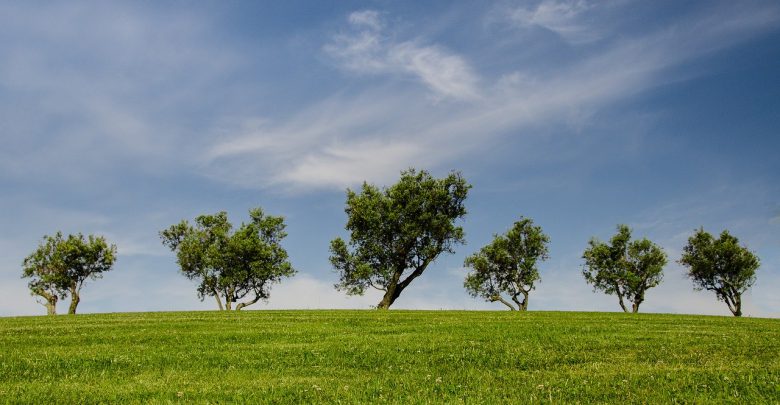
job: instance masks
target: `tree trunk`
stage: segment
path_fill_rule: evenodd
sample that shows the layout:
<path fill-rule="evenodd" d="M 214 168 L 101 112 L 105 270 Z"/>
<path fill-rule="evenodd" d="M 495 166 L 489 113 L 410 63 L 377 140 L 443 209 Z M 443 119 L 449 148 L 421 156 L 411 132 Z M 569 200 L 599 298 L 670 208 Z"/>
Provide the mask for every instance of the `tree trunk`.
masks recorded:
<path fill-rule="evenodd" d="M 377 306 L 377 309 L 384 310 L 388 309 L 397 298 L 403 288 L 399 285 L 399 281 L 402 274 L 404 270 L 400 270 L 395 272 L 388 286 L 382 299 Z"/>
<path fill-rule="evenodd" d="M 261 299 L 261 295 L 256 295 L 255 298 L 249 301 L 238 303 L 236 307 L 236 311 L 240 311 L 243 308 L 247 307 L 256 303 Z"/>
<path fill-rule="evenodd" d="M 80 297 L 79 293 L 76 289 L 72 289 L 71 292 L 71 300 L 69 308 L 68 313 L 72 315 L 76 314 L 76 310 L 78 305 L 80 301 Z"/>
<path fill-rule="evenodd" d="M 516 310 L 517 309 L 513 306 L 507 301 L 503 299 L 500 295 L 495 295 L 497 296 L 493 296 L 490 300 L 491 302 L 495 302 L 497 301 L 502 303 L 506 306 L 512 311 Z"/>
<path fill-rule="evenodd" d="M 40 296 L 45 300 L 43 304 L 47 310 L 47 315 L 56 315 L 56 305 L 59 297 L 55 294 L 51 294 L 46 291 L 42 289 L 34 289 L 33 293 Z"/>
<path fill-rule="evenodd" d="M 637 302 L 638 301 L 635 301 L 632 306 L 632 313 L 638 313 L 639 306 L 641 303 L 641 301 Z"/>
<path fill-rule="evenodd" d="M 735 317 L 740 317 L 742 316 L 741 305 L 741 294 L 736 294 L 734 298 L 734 308 L 732 312 Z"/>
<path fill-rule="evenodd" d="M 395 286 L 389 286 L 382 299 L 377 306 L 377 309 L 385 310 L 389 308 L 397 298 L 400 293 L 396 295 L 397 285 Z"/>
<path fill-rule="evenodd" d="M 730 290 L 717 289 L 715 290 L 725 303 L 734 316 L 739 317 L 742 315 L 741 306 L 741 295 L 737 292 L 733 292 Z"/>
<path fill-rule="evenodd" d="M 620 289 L 620 286 L 617 286 L 616 289 L 616 293 L 619 299 L 619 302 L 620 306 L 625 313 L 627 313 L 629 312 L 625 305 L 623 301 L 623 295 Z"/>
<path fill-rule="evenodd" d="M 212 289 L 214 296 L 218 305 L 219 310 L 223 312 L 224 308 L 220 297 L 216 289 Z"/>
<path fill-rule="evenodd" d="M 519 311 L 527 311 L 528 293 L 522 290 L 521 291 L 515 294 L 511 297 L 512 299 L 516 304 Z M 522 294 L 524 298 L 523 301 L 519 301 L 518 296 L 520 294 Z"/>
<path fill-rule="evenodd" d="M 619 303 L 621 308 L 624 312 L 628 313 L 629 311 L 625 305 L 623 301 L 622 296 L 619 296 Z"/>
<path fill-rule="evenodd" d="M 47 315 L 56 315 L 56 296 L 55 296 L 53 301 L 47 300 L 46 303 Z"/>

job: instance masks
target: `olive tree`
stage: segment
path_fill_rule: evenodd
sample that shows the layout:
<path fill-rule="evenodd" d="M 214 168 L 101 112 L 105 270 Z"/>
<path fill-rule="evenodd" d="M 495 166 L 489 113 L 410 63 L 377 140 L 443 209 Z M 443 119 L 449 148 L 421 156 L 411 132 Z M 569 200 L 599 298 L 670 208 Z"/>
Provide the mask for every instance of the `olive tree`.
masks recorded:
<path fill-rule="evenodd" d="M 56 306 L 59 299 L 64 299 L 67 295 L 67 281 L 58 248 L 63 240 L 62 234 L 59 232 L 53 236 L 44 236 L 42 242 L 36 250 L 23 260 L 23 278 L 30 278 L 28 285 L 32 295 L 43 298 L 38 302 L 46 307 L 48 315 L 56 315 Z"/>
<path fill-rule="evenodd" d="M 52 315 L 56 314 L 56 305 L 59 299 L 64 299 L 69 295 L 71 299 L 68 314 L 75 314 L 81 299 L 81 289 L 87 280 L 93 280 L 101 278 L 104 272 L 111 270 L 116 260 L 116 246 L 108 243 L 104 237 L 100 236 L 90 235 L 85 238 L 83 234 L 69 235 L 65 239 L 60 231 L 53 236 L 44 236 L 43 241 L 36 250 L 23 260 L 23 278 L 30 278 L 29 287 L 33 294 L 42 297 L 48 314 Z"/>
<path fill-rule="evenodd" d="M 725 302 L 733 315 L 738 317 L 742 315 L 742 294 L 754 284 L 756 278 L 755 274 L 760 265 L 759 258 L 746 247 L 740 245 L 738 239 L 725 229 L 717 240 L 709 233 L 700 228 L 688 240 L 679 263 L 689 268 L 687 276 L 693 280 L 695 290 L 707 290 L 714 291 L 718 299 Z"/>
<path fill-rule="evenodd" d="M 583 255 L 585 262 L 583 274 L 588 283 L 592 284 L 595 290 L 601 290 L 608 294 L 614 294 L 618 296 L 620 306 L 624 312 L 629 312 L 624 300 L 629 301 L 633 313 L 638 312 L 640 304 L 644 301 L 647 290 L 661 283 L 663 275 L 663 268 L 667 262 L 667 256 L 661 248 L 646 238 L 631 241 L 631 230 L 625 225 L 618 225 L 617 234 L 613 236 L 608 244 L 601 242 L 596 239 L 591 239 L 589 243 L 590 247 L 586 249 Z"/>
<path fill-rule="evenodd" d="M 537 265 L 548 258 L 549 237 L 543 233 L 541 227 L 534 225 L 531 219 L 521 217 L 505 235 L 495 235 L 493 241 L 478 252 L 466 258 L 464 265 L 472 269 L 465 279 L 464 286 L 473 297 L 481 297 L 491 302 L 501 302 L 511 310 L 527 311 L 529 294 L 535 287 L 535 283 L 541 280 Z M 507 294 L 516 307 L 502 297 L 502 293 Z"/>
<path fill-rule="evenodd" d="M 338 237 L 331 242 L 331 263 L 341 279 L 336 288 L 350 295 L 362 295 L 369 287 L 383 292 L 383 297 L 377 305 L 377 309 L 388 309 L 413 280 L 422 275 L 428 266 L 443 252 L 454 253 L 454 245 L 464 243 L 464 231 L 454 223 L 466 214 L 464 202 L 470 187 L 459 172 L 453 172 L 443 178 L 434 178 L 427 172 L 410 169 L 402 172 L 397 184 L 382 189 L 364 182 L 360 193 L 348 189 L 345 211 L 348 217 L 346 228 L 350 233 L 349 243 Z"/>
<path fill-rule="evenodd" d="M 281 244 L 281 240 L 286 237 L 284 219 L 281 217 L 265 215 L 260 208 L 250 209 L 250 222 L 241 224 L 233 233 L 226 212 L 198 216 L 193 226 L 185 220 L 160 232 L 162 243 L 176 253 L 181 272 L 189 279 L 200 282 L 197 289 L 198 297 L 202 300 L 207 296 L 214 297 L 220 310 L 232 310 L 234 306 L 238 310 L 270 297 L 270 289 L 273 284 L 280 282 L 282 278 L 294 276 L 295 271 L 288 260 L 288 254 Z"/>

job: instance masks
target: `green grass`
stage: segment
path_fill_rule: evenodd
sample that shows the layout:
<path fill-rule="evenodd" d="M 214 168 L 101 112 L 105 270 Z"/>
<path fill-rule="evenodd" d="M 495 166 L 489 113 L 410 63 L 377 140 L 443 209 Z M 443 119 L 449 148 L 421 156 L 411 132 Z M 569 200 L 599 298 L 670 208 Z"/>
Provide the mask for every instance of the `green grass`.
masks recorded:
<path fill-rule="evenodd" d="M 501 403 L 516 402 L 719 402 L 780 403 L 780 320 L 718 317 L 642 314 L 547 312 L 367 311 L 274 311 L 98 314 L 77 316 L 0 318 L 0 402 L 46 403 L 139 402 L 205 402 L 340 403 L 371 402 L 420 403 L 437 402 Z"/>

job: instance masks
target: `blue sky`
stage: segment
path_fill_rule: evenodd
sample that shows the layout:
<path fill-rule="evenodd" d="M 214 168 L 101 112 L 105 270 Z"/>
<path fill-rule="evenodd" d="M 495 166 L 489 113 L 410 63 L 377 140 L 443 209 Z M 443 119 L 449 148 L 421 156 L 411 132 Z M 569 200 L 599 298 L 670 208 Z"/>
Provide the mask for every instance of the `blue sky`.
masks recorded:
<path fill-rule="evenodd" d="M 780 317 L 780 48 L 780 6 L 777 2 L 577 1 L 546 0 L 521 2 L 288 2 L 2 2 L 0 10 L 0 315 L 44 314 L 20 278 L 22 261 L 45 233 L 100 233 L 118 245 L 119 258 L 114 270 L 83 289 L 81 312 L 214 309 L 212 300 L 198 301 L 193 284 L 178 273 L 174 256 L 161 245 L 156 232 L 181 220 L 226 209 L 235 223 L 246 219 L 248 209 L 257 206 L 287 219 L 289 236 L 284 242 L 298 275 L 273 288 L 270 300 L 252 308 L 366 308 L 379 302 L 379 296 L 347 297 L 332 288 L 337 279 L 327 261 L 329 240 L 343 234 L 345 189 L 365 181 L 391 185 L 404 167 L 427 169 L 439 176 L 459 169 L 473 186 L 463 223 L 469 243 L 435 262 L 399 299 L 393 307 L 423 309 L 503 309 L 468 296 L 462 286 L 463 258 L 503 232 L 521 215 L 533 218 L 551 237 L 551 259 L 541 265 L 542 282 L 530 297 L 530 310 L 619 310 L 615 297 L 593 292 L 581 276 L 581 255 L 590 237 L 610 238 L 619 222 L 662 245 L 670 257 L 663 284 L 649 291 L 641 311 L 728 315 L 727 307 L 708 292 L 695 292 L 676 261 L 689 234 L 700 226 L 713 233 L 728 228 L 762 258 L 756 285 L 745 297 L 745 315 Z"/>

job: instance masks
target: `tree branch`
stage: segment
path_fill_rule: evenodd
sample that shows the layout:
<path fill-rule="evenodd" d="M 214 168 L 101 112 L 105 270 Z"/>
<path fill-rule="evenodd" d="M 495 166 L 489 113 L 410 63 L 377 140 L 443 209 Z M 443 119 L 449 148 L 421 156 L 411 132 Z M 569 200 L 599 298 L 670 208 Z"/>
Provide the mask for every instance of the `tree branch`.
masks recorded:
<path fill-rule="evenodd" d="M 623 293 L 621 289 L 620 290 L 620 285 L 616 284 L 615 287 L 616 293 L 619 299 L 619 303 L 624 312 L 628 313 L 629 312 L 625 305 L 623 301 Z"/>
<path fill-rule="evenodd" d="M 380 291 L 384 291 L 385 292 L 387 291 L 386 288 L 380 287 L 376 285 L 370 280 L 367 281 L 367 282 L 371 287 Z"/>
<path fill-rule="evenodd" d="M 224 309 L 221 299 L 218 292 L 217 292 L 216 288 L 212 288 L 212 291 L 216 300 L 220 311 L 223 311 Z"/>
<path fill-rule="evenodd" d="M 429 259 L 425 259 L 422 264 L 415 269 L 407 278 L 399 282 L 397 288 L 398 293 L 407 287 L 414 279 L 418 277 L 423 273 L 430 261 Z"/>
<path fill-rule="evenodd" d="M 495 295 L 490 298 L 491 303 L 492 302 L 496 302 L 497 301 L 502 303 L 508 307 L 508 308 L 513 311 L 517 309 L 516 308 L 512 306 L 509 302 L 504 299 L 499 295 Z"/>
<path fill-rule="evenodd" d="M 256 294 L 254 299 L 250 301 L 239 303 L 236 307 L 236 311 L 238 311 L 245 307 L 255 304 L 257 302 L 261 299 L 260 295 Z"/>

